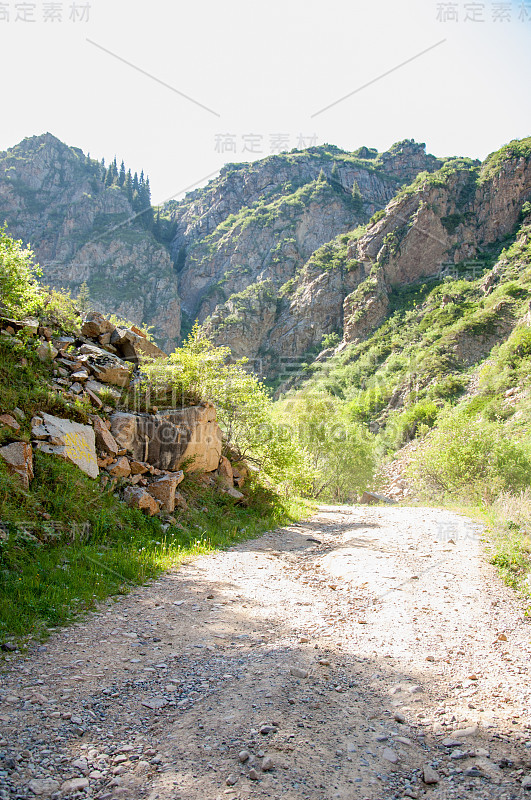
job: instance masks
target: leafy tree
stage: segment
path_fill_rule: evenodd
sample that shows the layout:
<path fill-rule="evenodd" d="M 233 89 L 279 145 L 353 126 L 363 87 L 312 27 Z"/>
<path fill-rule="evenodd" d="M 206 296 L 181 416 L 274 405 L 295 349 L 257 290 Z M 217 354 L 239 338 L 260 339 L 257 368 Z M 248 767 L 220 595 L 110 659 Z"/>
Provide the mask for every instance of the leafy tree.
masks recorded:
<path fill-rule="evenodd" d="M 158 396 L 169 389 L 172 393 L 172 405 L 178 401 L 192 403 L 209 400 L 216 406 L 219 422 L 224 434 L 225 448 L 238 458 L 244 458 L 260 467 L 267 476 L 277 484 L 284 483 L 301 490 L 306 487 L 311 476 L 311 465 L 304 450 L 274 418 L 272 401 L 266 389 L 256 376 L 245 368 L 246 359 L 230 364 L 230 348 L 217 347 L 210 342 L 196 323 L 185 343 L 165 360 L 160 359 L 143 364 L 144 382 Z"/>
<path fill-rule="evenodd" d="M 310 454 L 313 470 L 313 495 L 343 502 L 353 499 L 356 492 L 365 489 L 374 472 L 375 458 L 373 442 L 362 425 L 350 419 L 343 403 L 326 392 L 298 392 L 276 406 L 279 417 L 290 430 L 292 440 L 298 441 L 300 447 Z"/>
<path fill-rule="evenodd" d="M 14 240 L 6 234 L 6 224 L 0 230 L 0 294 L 1 304 L 8 313 L 17 316 L 31 314 L 38 308 L 41 298 L 41 291 L 35 279 L 42 274 L 37 264 L 33 263 L 33 253 L 29 247 L 25 247 L 21 240 Z"/>
<path fill-rule="evenodd" d="M 520 491 L 531 484 L 531 452 L 529 446 L 507 436 L 504 426 L 500 422 L 488 421 L 480 416 L 471 418 L 464 408 L 452 411 L 440 423 L 437 429 L 424 440 L 423 444 L 415 453 L 412 461 L 411 474 L 422 490 L 431 495 L 440 498 L 451 496 L 475 500 L 491 501 L 503 491 Z"/>

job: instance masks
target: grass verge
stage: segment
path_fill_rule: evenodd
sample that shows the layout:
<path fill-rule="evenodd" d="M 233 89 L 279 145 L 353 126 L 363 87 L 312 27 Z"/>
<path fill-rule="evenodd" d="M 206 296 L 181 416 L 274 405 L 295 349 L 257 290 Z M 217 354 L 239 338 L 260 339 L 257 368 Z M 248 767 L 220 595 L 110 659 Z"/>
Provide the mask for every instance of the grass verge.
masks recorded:
<path fill-rule="evenodd" d="M 203 487 L 190 477 L 179 487 L 189 501 L 189 510 L 179 514 L 179 524 L 166 527 L 156 518 L 149 518 L 120 502 L 111 490 L 106 490 L 72 466 L 52 456 L 36 453 L 35 476 L 30 492 L 25 492 L 0 463 L 0 516 L 2 523 L 0 534 L 0 641 L 18 639 L 21 646 L 31 638 L 44 638 L 50 627 L 66 624 L 79 613 L 90 609 L 107 596 L 127 592 L 129 587 L 143 583 L 192 556 L 220 549 L 307 515 L 312 507 L 303 501 L 281 501 L 277 495 L 258 485 L 249 487 L 246 506 L 238 506 L 226 495 Z"/>

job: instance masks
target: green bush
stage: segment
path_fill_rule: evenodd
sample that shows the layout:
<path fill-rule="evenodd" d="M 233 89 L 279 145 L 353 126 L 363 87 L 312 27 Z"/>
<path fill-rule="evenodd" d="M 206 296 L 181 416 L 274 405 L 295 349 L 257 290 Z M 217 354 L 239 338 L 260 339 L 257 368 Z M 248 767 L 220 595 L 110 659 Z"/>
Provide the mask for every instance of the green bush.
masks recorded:
<path fill-rule="evenodd" d="M 6 226 L 0 228 L 0 299 L 7 312 L 17 317 L 33 314 L 39 304 L 41 292 L 35 279 L 42 274 L 37 266 L 33 262 L 33 253 L 29 247 L 24 247 L 22 240 L 14 240 L 6 234 Z"/>
<path fill-rule="evenodd" d="M 531 481 L 531 452 L 528 445 L 507 437 L 502 423 L 485 420 L 481 417 L 472 418 L 460 410 L 449 414 L 416 452 L 411 467 L 411 476 L 420 489 L 426 494 L 441 498 L 451 495 L 468 499 L 490 501 L 501 492 L 507 491 L 518 492 L 528 487 Z"/>
<path fill-rule="evenodd" d="M 357 493 L 366 488 L 374 475 L 375 463 L 374 438 L 370 436 L 365 428 L 351 417 L 342 401 L 326 392 L 300 392 L 279 403 L 276 410 L 279 420 L 283 422 L 291 441 L 298 441 L 300 446 L 309 454 L 312 468 L 312 492 L 314 497 L 342 502 L 352 501 Z"/>
<path fill-rule="evenodd" d="M 289 483 L 292 488 L 302 491 L 308 486 L 306 454 L 297 442 L 286 438 L 283 431 L 273 417 L 273 405 L 267 389 L 254 374 L 246 369 L 246 358 L 230 364 L 230 348 L 214 346 L 196 323 L 185 343 L 166 359 L 146 360 L 142 367 L 144 388 L 158 398 L 166 392 L 171 405 L 211 401 L 216 407 L 218 420 L 223 431 L 227 450 L 260 466 L 264 473 L 276 483 Z"/>

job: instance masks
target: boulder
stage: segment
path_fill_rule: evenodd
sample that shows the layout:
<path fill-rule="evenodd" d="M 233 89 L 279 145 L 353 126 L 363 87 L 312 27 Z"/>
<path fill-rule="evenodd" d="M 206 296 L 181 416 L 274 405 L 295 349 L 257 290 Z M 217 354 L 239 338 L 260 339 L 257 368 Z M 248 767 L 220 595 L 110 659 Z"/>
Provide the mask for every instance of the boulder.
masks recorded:
<path fill-rule="evenodd" d="M 38 448 L 45 452 L 57 455 L 74 464 L 93 479 L 99 475 L 95 445 L 95 435 L 93 427 L 43 413 L 40 418 L 33 418 L 32 425 L 34 420 L 42 419 L 42 424 L 39 428 L 42 436 L 43 432 L 51 440 L 51 444 L 39 443 Z"/>
<path fill-rule="evenodd" d="M 60 351 L 64 350 L 75 343 L 74 337 L 68 336 L 61 336 L 53 339 L 53 343 L 56 348 Z"/>
<path fill-rule="evenodd" d="M 124 492 L 124 500 L 129 507 L 143 510 L 147 515 L 152 516 L 158 514 L 160 510 L 159 505 L 156 499 L 144 489 L 139 487 L 127 487 Z"/>
<path fill-rule="evenodd" d="M 233 487 L 234 483 L 234 478 L 232 466 L 228 458 L 222 455 L 218 470 L 221 483 L 227 487 Z"/>
<path fill-rule="evenodd" d="M 114 346 L 119 349 L 124 359 L 137 364 L 141 356 L 148 356 L 154 358 L 166 358 L 167 356 L 159 347 L 140 334 L 130 329 L 124 328 L 116 328 L 111 335 L 110 343 Z"/>
<path fill-rule="evenodd" d="M 240 488 L 244 485 L 245 481 L 248 477 L 249 473 L 249 469 L 245 462 L 242 461 L 232 465 L 234 483 L 236 487 Z"/>
<path fill-rule="evenodd" d="M 20 322 L 18 324 L 22 331 L 28 335 L 36 336 L 38 332 L 40 325 L 38 318 L 29 317 L 24 319 Z"/>
<path fill-rule="evenodd" d="M 175 507 L 175 499 L 177 486 L 184 479 L 184 475 L 183 471 L 179 471 L 172 474 L 163 476 L 152 483 L 148 488 L 148 492 L 161 503 L 163 509 L 168 512 L 173 512 Z"/>
<path fill-rule="evenodd" d="M 20 430 L 20 425 L 12 415 L 6 413 L 1 415 L 0 416 L 0 424 L 8 427 L 15 431 Z"/>
<path fill-rule="evenodd" d="M 100 410 L 103 406 L 103 403 L 96 393 L 95 393 L 89 389 L 85 389 L 87 395 L 93 407 Z"/>
<path fill-rule="evenodd" d="M 107 471 L 114 477 L 128 477 L 131 473 L 131 471 L 128 459 L 123 456 L 119 458 L 109 466 L 107 467 Z"/>
<path fill-rule="evenodd" d="M 245 497 L 243 493 L 232 487 L 230 487 L 225 490 L 228 495 L 238 502 L 241 502 L 244 498 Z"/>
<path fill-rule="evenodd" d="M 377 493 L 365 491 L 362 496 L 360 502 L 362 504 L 366 504 L 370 505 L 380 503 L 392 504 L 393 502 L 391 499 L 383 495 Z"/>
<path fill-rule="evenodd" d="M 111 334 L 115 327 L 112 323 L 108 320 L 99 312 L 90 312 L 85 315 L 81 331 L 82 335 L 91 338 L 96 338 L 107 333 Z"/>
<path fill-rule="evenodd" d="M 73 372 L 71 376 L 72 380 L 78 381 L 83 383 L 89 379 L 89 374 L 85 369 L 81 369 Z"/>
<path fill-rule="evenodd" d="M 131 379 L 131 368 L 116 356 L 102 351 L 102 355 L 94 355 L 89 360 L 90 367 L 97 380 L 103 383 L 123 387 L 128 387 Z"/>
<path fill-rule="evenodd" d="M 130 463 L 131 471 L 132 475 L 142 475 L 149 471 L 149 465 L 143 462 L 139 461 L 131 460 Z"/>
<path fill-rule="evenodd" d="M 97 447 L 110 455 L 117 456 L 118 452 L 120 448 L 112 435 L 100 417 L 95 416 L 93 419 L 96 442 Z"/>
<path fill-rule="evenodd" d="M 36 416 L 31 419 L 31 434 L 34 439 L 44 440 L 48 438 L 49 434 L 47 429 L 44 425 L 44 421 L 42 417 Z"/>
<path fill-rule="evenodd" d="M 216 409 L 211 403 L 186 408 L 165 410 L 155 415 L 147 414 L 115 413 L 111 418 L 111 432 L 120 446 L 130 452 L 134 460 L 147 462 L 158 469 L 176 471 L 186 462 L 186 469 L 190 471 L 212 472 L 217 469 L 221 455 L 221 431 L 216 420 Z"/>
<path fill-rule="evenodd" d="M 37 355 L 39 359 L 43 362 L 51 361 L 55 359 L 59 352 L 49 341 L 41 343 L 37 350 Z"/>
<path fill-rule="evenodd" d="M 24 442 L 16 442 L 0 448 L 0 455 L 6 463 L 8 472 L 18 478 L 24 489 L 28 490 L 30 483 L 34 476 L 33 469 L 33 452 L 31 446 Z"/>

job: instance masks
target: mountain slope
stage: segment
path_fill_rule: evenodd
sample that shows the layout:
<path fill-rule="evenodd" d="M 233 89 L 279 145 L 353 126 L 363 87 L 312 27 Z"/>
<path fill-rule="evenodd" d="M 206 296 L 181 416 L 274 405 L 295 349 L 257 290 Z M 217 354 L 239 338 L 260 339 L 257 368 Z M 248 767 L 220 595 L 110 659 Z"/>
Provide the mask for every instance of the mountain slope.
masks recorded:
<path fill-rule="evenodd" d="M 103 311 L 123 316 L 139 323 L 156 324 L 158 340 L 165 346 L 170 346 L 178 340 L 180 329 L 180 306 L 174 272 L 168 252 L 141 223 L 125 193 L 116 186 L 107 186 L 102 182 L 102 165 L 86 156 L 78 149 L 69 147 L 48 133 L 27 139 L 0 155 L 0 222 L 6 221 L 10 235 L 30 243 L 42 268 L 44 282 L 57 288 L 63 287 L 77 293 L 82 283 L 86 281 L 96 306 Z"/>
<path fill-rule="evenodd" d="M 310 360 L 320 351 L 323 334 L 332 334 L 342 341 L 342 346 L 361 340 L 385 320 L 390 310 L 390 295 L 394 289 L 433 277 L 454 274 L 460 265 L 466 264 L 478 273 L 491 266 L 497 244 L 514 235 L 522 207 L 531 194 L 531 140 L 524 140 L 495 153 L 481 165 L 468 159 L 449 159 L 437 172 L 420 174 L 411 185 L 400 190 L 383 212 L 377 212 L 368 225 L 339 236 L 314 252 L 290 282 L 277 293 L 259 291 L 245 303 L 238 297 L 217 308 L 204 325 L 217 343 L 231 345 L 239 355 L 242 349 L 261 366 L 266 375 L 282 374 L 285 363 Z"/>

